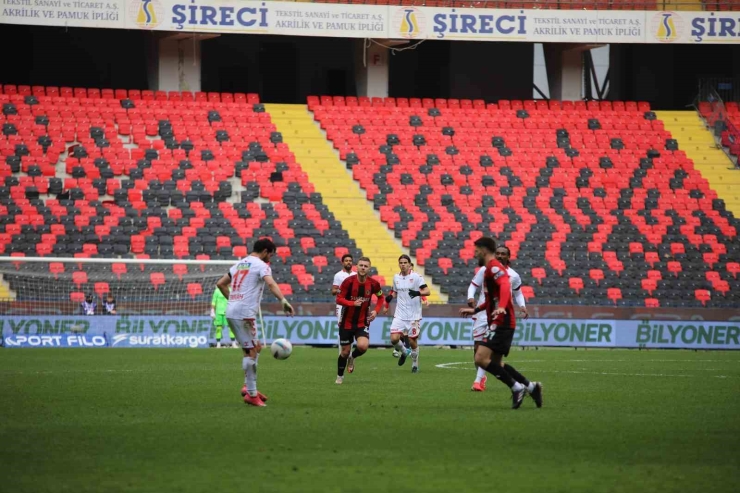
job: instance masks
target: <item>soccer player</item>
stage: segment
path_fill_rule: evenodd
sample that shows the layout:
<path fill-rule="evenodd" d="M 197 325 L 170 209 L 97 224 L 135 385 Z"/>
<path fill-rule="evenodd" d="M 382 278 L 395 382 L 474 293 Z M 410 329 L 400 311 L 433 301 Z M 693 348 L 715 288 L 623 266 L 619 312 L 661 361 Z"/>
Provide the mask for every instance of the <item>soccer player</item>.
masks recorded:
<path fill-rule="evenodd" d="M 92 294 L 87 294 L 85 300 L 80 304 L 82 311 L 83 315 L 95 315 L 97 304 L 94 300 Z"/>
<path fill-rule="evenodd" d="M 341 285 L 347 278 L 357 274 L 352 270 L 353 264 L 353 257 L 349 254 L 344 254 L 341 259 L 342 265 L 342 269 L 335 274 L 331 290 L 332 296 L 336 296 L 339 292 Z M 342 305 L 338 304 L 336 306 L 336 315 L 338 323 L 340 323 L 343 309 Z M 338 344 L 339 351 L 341 352 L 341 344 Z"/>
<path fill-rule="evenodd" d="M 404 334 L 401 340 L 406 348 L 411 346 L 408 334 Z M 421 296 L 422 305 L 425 308 L 429 307 L 430 303 L 426 296 Z M 392 354 L 394 358 L 399 358 L 402 353 L 398 351 L 398 350 L 394 348 Z M 411 271 L 413 272 L 415 264 L 411 263 Z"/>
<path fill-rule="evenodd" d="M 294 309 L 285 298 L 273 277 L 269 262 L 276 249 L 275 243 L 268 239 L 259 239 L 254 244 L 251 254 L 238 261 L 217 283 L 217 287 L 228 301 L 226 308 L 226 319 L 243 350 L 242 366 L 245 376 L 245 381 L 242 393 L 245 403 L 264 408 L 267 397 L 257 390 L 257 370 L 259 354 L 262 346 L 257 334 L 257 326 L 256 319 L 265 285 L 276 298 L 280 300 L 284 312 L 289 316 L 293 315 Z"/>
<path fill-rule="evenodd" d="M 430 290 L 421 276 L 412 271 L 412 265 L 410 257 L 404 254 L 399 257 L 400 274 L 394 274 L 392 289 L 385 299 L 387 305 L 397 296 L 397 303 L 390 331 L 391 343 L 400 354 L 398 365 L 402 366 L 410 354 L 412 358 L 412 373 L 418 373 L 418 359 L 419 353 L 418 340 L 422 315 L 422 297 L 430 295 Z M 408 336 L 410 348 L 405 346 L 401 339 L 404 335 Z M 384 313 L 388 311 L 386 306 Z"/>
<path fill-rule="evenodd" d="M 351 374 L 354 370 L 354 360 L 362 355 L 367 351 L 369 342 L 369 325 L 376 318 L 378 311 L 382 309 L 384 300 L 379 282 L 368 276 L 371 266 L 370 258 L 362 257 L 357 262 L 357 276 L 348 276 L 341 285 L 335 301 L 343 307 L 339 328 L 341 352 L 338 357 L 338 368 L 336 384 L 343 384 L 345 368 Z M 377 304 L 374 310 L 370 311 L 371 298 L 374 294 L 377 298 Z M 356 341 L 356 348 L 350 353 L 352 341 Z"/>
<path fill-rule="evenodd" d="M 496 259 L 505 267 L 510 280 L 514 302 L 519 308 L 519 313 L 524 319 L 528 318 L 525 300 L 520 288 L 522 283 L 521 278 L 517 272 L 510 265 L 510 251 L 508 247 L 504 246 L 499 246 L 496 250 L 495 255 Z M 483 286 L 483 281 L 485 269 L 479 269 L 468 288 L 468 306 L 472 308 L 484 304 L 485 300 L 485 294 L 483 289 L 481 289 L 477 303 L 474 297 L 476 291 Z M 474 348 L 476 349 L 484 339 L 487 328 L 487 318 L 483 313 L 472 317 L 474 322 L 473 331 Z M 481 392 L 485 391 L 487 378 L 485 369 L 481 368 L 477 368 L 477 375 L 471 390 Z"/>
<path fill-rule="evenodd" d="M 226 318 L 226 309 L 228 301 L 224 296 L 219 288 L 216 287 L 212 296 L 211 315 L 215 329 L 215 338 L 217 342 L 216 347 L 220 348 L 222 339 L 223 327 L 227 325 Z M 230 339 L 232 342 L 232 347 L 238 347 L 233 331 L 229 327 Z"/>
<path fill-rule="evenodd" d="M 483 284 L 485 295 L 485 303 L 475 308 L 462 308 L 459 313 L 463 316 L 473 315 L 485 311 L 488 325 L 485 339 L 475 351 L 475 362 L 477 367 L 483 368 L 509 387 L 512 393 L 512 408 L 517 410 L 528 392 L 539 408 L 542 404 L 542 385 L 537 382 L 531 382 L 518 372 L 511 365 L 503 363 L 503 358 L 509 354 L 516 324 L 513 308 L 510 280 L 505 268 L 495 257 L 496 243 L 492 238 L 482 237 L 475 241 L 475 254 L 480 266 L 485 268 Z M 494 307 L 498 298 L 498 308 Z"/>

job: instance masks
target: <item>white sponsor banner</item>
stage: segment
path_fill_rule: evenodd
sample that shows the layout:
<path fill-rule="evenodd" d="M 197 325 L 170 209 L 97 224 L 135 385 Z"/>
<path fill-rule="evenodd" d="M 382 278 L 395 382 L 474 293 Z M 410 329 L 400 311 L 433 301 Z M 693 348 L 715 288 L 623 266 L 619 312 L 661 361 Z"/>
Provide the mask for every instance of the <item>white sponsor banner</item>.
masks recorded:
<path fill-rule="evenodd" d="M 6 347 L 207 347 L 213 321 L 208 316 L 34 316 L 22 317 L 0 316 L 0 329 Z M 530 319 L 519 321 L 513 339 L 515 346 L 544 346 L 713 349 L 740 349 L 740 322 L 603 320 L 591 319 Z M 289 317 L 265 316 L 263 330 L 268 343 L 278 338 L 287 338 L 295 344 L 336 344 L 338 340 L 338 325 L 335 317 Z M 423 345 L 472 345 L 472 323 L 469 319 L 433 317 L 421 320 L 419 343 Z M 375 320 L 370 326 L 370 343 L 374 345 L 389 345 L 391 317 L 382 317 Z"/>
<path fill-rule="evenodd" d="M 120 0 L 98 1 L 74 0 L 0 0 L 0 23 L 55 26 L 116 28 L 197 32 L 324 36 L 354 38 L 425 39 L 496 41 L 598 43 L 740 43 L 740 12 L 696 12 L 592 10 L 548 10 L 444 8 L 327 3 L 220 0 Z"/>
<path fill-rule="evenodd" d="M 125 9 L 132 3 L 126 0 L 93 1 L 89 0 L 0 0 L 0 23 L 29 25 L 83 27 L 112 28 L 123 28 L 128 27 L 125 22 Z"/>

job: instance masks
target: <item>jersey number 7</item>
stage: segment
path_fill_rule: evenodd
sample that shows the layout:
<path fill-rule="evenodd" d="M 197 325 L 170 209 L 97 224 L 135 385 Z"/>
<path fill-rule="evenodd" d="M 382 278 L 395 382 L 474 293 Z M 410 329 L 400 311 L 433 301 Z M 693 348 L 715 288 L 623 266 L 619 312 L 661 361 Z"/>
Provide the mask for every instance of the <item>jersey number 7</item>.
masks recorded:
<path fill-rule="evenodd" d="M 238 270 L 232 282 L 232 290 L 238 290 L 241 285 L 243 282 L 246 276 L 249 272 L 249 269 L 246 269 L 242 270 Z"/>

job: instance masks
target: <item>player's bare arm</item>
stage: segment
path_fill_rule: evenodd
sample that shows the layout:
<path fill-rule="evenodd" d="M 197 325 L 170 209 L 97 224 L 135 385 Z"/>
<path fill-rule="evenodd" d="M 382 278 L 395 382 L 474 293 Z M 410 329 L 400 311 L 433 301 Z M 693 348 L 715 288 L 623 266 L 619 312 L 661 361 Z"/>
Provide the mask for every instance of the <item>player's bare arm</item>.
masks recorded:
<path fill-rule="evenodd" d="M 270 291 L 281 303 L 283 309 L 287 316 L 291 316 L 294 314 L 294 310 L 291 304 L 287 300 L 282 293 L 279 287 L 275 281 L 273 277 L 268 275 L 263 278 L 267 286 Z"/>
<path fill-rule="evenodd" d="M 218 280 L 216 284 L 217 287 L 228 301 L 230 294 L 231 275 L 228 273 Z"/>

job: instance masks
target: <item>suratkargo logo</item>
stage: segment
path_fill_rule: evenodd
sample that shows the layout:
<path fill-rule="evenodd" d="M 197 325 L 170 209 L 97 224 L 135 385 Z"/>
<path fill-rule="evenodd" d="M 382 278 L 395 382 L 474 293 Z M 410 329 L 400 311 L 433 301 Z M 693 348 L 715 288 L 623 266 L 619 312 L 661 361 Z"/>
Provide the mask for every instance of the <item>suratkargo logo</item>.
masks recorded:
<path fill-rule="evenodd" d="M 129 15 L 136 25 L 143 29 L 153 29 L 160 25 L 163 19 L 164 11 L 158 0 L 141 0 L 132 2 L 129 7 Z"/>
<path fill-rule="evenodd" d="M 684 26 L 682 17 L 678 14 L 674 12 L 658 12 L 653 17 L 651 23 L 651 31 L 656 39 L 661 42 L 671 43 L 678 40 L 681 36 Z"/>
<path fill-rule="evenodd" d="M 419 9 L 412 7 L 404 7 L 396 10 L 392 20 L 394 31 L 401 37 L 411 39 L 418 38 L 423 34 L 426 23 L 426 18 L 424 13 Z"/>

